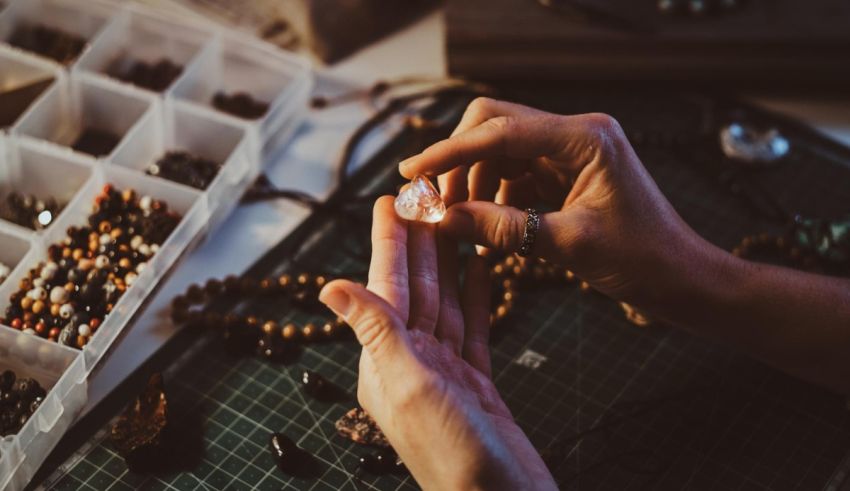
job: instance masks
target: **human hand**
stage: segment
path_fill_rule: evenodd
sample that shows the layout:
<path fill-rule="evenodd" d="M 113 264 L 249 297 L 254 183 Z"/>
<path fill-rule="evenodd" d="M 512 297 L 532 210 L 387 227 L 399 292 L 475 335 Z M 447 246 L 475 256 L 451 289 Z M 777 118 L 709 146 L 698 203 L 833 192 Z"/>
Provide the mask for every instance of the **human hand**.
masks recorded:
<path fill-rule="evenodd" d="M 332 281 L 322 291 L 319 299 L 351 325 L 362 347 L 357 398 L 365 410 L 371 414 L 418 483 L 425 489 L 557 489 L 538 453 L 514 421 L 491 380 L 488 344 L 489 322 L 489 272 L 483 259 L 474 256 L 468 264 L 463 292 L 459 289 L 456 244 L 438 238 L 435 225 L 403 221 L 395 215 L 392 197 L 383 197 L 375 204 L 372 234 L 373 251 L 367 288 L 345 280 Z"/>
<path fill-rule="evenodd" d="M 443 196 L 450 206 L 440 228 L 454 237 L 510 253 L 518 250 L 524 233 L 526 215 L 521 209 L 544 201 L 559 211 L 540 215 L 540 226 L 532 254 L 565 266 L 602 293 L 664 315 L 671 292 L 682 286 L 684 272 L 700 274 L 700 259 L 714 249 L 687 226 L 667 201 L 634 152 L 616 120 L 602 113 L 573 116 L 557 115 L 506 102 L 480 98 L 471 103 L 453 135 L 401 163 L 400 172 L 409 179 L 418 174 L 438 177 Z"/>

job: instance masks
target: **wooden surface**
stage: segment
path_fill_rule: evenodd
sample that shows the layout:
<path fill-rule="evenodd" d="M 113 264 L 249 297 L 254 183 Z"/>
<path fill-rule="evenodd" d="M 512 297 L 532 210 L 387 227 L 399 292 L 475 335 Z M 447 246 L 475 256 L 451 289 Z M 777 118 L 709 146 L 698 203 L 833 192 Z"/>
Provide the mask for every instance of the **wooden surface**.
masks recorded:
<path fill-rule="evenodd" d="M 696 18 L 663 16 L 655 10 L 655 2 L 650 0 L 602 0 L 591 3 L 597 8 L 612 13 L 646 29 L 646 33 L 632 33 L 577 21 L 541 5 L 534 0 L 448 0 L 446 10 L 449 71 L 453 74 L 489 79 L 636 80 L 673 80 L 698 85 L 702 82 L 722 81 L 743 84 L 785 85 L 846 83 L 850 78 L 850 2 L 843 0 L 821 0 L 809 2 L 790 0 L 751 0 L 740 10 L 732 14 Z"/>

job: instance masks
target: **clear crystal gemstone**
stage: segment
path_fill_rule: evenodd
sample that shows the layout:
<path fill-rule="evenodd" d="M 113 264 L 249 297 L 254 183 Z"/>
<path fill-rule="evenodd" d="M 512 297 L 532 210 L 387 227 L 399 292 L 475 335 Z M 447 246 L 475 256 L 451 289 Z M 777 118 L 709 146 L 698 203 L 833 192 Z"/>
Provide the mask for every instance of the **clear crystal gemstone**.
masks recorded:
<path fill-rule="evenodd" d="M 394 203 L 396 213 L 402 218 L 407 220 L 434 223 L 441 221 L 446 211 L 445 205 L 436 189 L 427 178 L 417 174 L 411 182 L 402 187 Z"/>
<path fill-rule="evenodd" d="M 777 161 L 786 155 L 790 149 L 789 141 L 775 128 L 761 130 L 749 125 L 732 123 L 721 129 L 720 136 L 721 147 L 727 157 L 751 164 L 768 164 Z"/>

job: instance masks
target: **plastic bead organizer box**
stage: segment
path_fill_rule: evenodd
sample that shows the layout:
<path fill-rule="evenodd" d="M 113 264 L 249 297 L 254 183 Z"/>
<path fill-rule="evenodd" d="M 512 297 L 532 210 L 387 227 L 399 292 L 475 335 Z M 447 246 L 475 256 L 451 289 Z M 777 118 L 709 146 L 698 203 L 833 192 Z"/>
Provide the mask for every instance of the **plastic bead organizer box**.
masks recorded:
<path fill-rule="evenodd" d="M 140 306 L 187 247 L 216 226 L 259 173 L 264 158 L 286 141 L 305 115 L 313 78 L 309 63 L 305 59 L 216 27 L 168 18 L 141 7 L 102 1 L 16 0 L 0 2 L 0 93 L 43 80 L 46 88 L 18 111 L 0 134 L 0 195 L 13 191 L 56 198 L 66 204 L 45 229 L 37 231 L 0 220 L 0 260 L 12 269 L 0 288 L 0 308 L 3 312 L 29 271 L 48 259 L 48 246 L 62 242 L 69 228 L 86 225 L 96 198 L 107 185 L 161 202 L 182 218 L 119 298 L 81 350 L 8 326 L 0 325 L 0 370 L 12 369 L 19 377 L 33 377 L 48 391 L 42 403 L 17 433 L 0 439 L 0 489 L 22 489 L 86 403 L 88 377 Z M 204 190 L 145 174 L 145 170 L 169 151 L 184 151 L 221 164 L 216 175 Z M 114 78 L 114 63 L 121 60 L 154 64 L 166 59 L 181 69 L 164 90 L 157 92 Z M 81 41 L 76 52 L 48 52 L 36 53 L 19 39 L 27 29 L 48 29 Z M 214 101 L 222 94 L 247 94 L 268 105 L 265 113 L 253 120 L 215 110 Z M 71 149 L 89 129 L 114 132 L 115 144 L 97 157 Z"/>

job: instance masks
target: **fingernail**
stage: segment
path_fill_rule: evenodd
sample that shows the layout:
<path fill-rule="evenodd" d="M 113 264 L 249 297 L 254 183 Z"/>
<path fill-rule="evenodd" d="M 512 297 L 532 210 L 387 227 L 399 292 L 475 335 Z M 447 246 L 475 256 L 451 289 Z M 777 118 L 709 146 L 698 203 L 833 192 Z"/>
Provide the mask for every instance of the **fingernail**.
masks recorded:
<path fill-rule="evenodd" d="M 323 303 L 335 313 L 340 316 L 345 318 L 347 316 L 351 302 L 351 298 L 349 294 L 340 288 L 332 288 L 330 289 L 326 287 L 322 289 L 319 295 L 319 300 Z"/>

